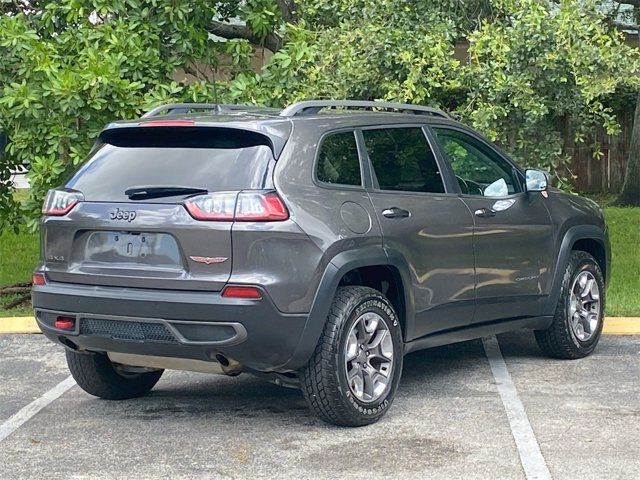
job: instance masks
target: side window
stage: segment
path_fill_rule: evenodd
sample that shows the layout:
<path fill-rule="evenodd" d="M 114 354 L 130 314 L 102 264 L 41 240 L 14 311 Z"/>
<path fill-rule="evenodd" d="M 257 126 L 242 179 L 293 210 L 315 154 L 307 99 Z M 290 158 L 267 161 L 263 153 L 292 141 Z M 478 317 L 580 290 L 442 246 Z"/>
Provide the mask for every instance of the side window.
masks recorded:
<path fill-rule="evenodd" d="M 318 180 L 322 182 L 332 184 L 361 186 L 361 173 L 355 133 L 352 131 L 332 134 L 325 137 L 322 142 L 320 150 L 316 173 Z"/>
<path fill-rule="evenodd" d="M 516 193 L 521 191 L 520 181 L 514 168 L 495 153 L 472 137 L 459 131 L 442 128 L 433 128 L 449 160 L 462 192 L 466 194 L 492 197 L 505 196 Z"/>
<path fill-rule="evenodd" d="M 415 192 L 444 193 L 443 182 L 433 153 L 421 128 L 388 128 L 384 129 L 363 130 L 363 134 L 366 148 L 380 189 Z"/>

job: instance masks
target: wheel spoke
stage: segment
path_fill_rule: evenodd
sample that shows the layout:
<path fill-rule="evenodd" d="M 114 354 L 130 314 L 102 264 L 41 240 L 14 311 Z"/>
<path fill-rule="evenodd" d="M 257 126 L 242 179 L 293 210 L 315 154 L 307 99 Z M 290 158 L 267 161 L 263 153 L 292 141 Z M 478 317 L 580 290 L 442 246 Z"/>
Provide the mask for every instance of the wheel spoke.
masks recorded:
<path fill-rule="evenodd" d="M 364 342 L 366 338 L 366 334 L 364 318 L 360 318 L 356 323 L 354 332 L 356 332 L 358 341 L 360 342 Z"/>
<path fill-rule="evenodd" d="M 362 398 L 364 393 L 364 377 L 361 372 L 359 372 L 351 377 L 349 381 L 351 390 L 358 398 Z"/>
<path fill-rule="evenodd" d="M 579 313 L 577 312 L 576 312 L 571 316 L 571 320 L 572 326 L 575 330 L 575 328 L 580 321 L 581 318 Z"/>
<path fill-rule="evenodd" d="M 580 295 L 582 298 L 586 298 L 590 296 L 592 287 L 596 280 L 592 278 L 588 278 L 585 283 L 584 286 L 581 286 L 581 290 Z"/>
<path fill-rule="evenodd" d="M 355 330 L 352 330 L 349 336 L 347 344 L 346 353 L 346 361 L 348 362 L 356 358 L 358 354 L 358 340 L 356 335 Z"/>
<path fill-rule="evenodd" d="M 364 323 L 365 321 L 365 333 L 366 331 L 365 342 L 370 343 L 377 330 L 379 324 L 378 315 L 370 315 L 369 318 L 365 318 Z"/>
<path fill-rule="evenodd" d="M 585 323 L 586 326 L 589 334 L 593 334 L 596 330 L 598 325 L 598 314 L 594 313 L 590 313 L 587 317 Z"/>
<path fill-rule="evenodd" d="M 347 376 L 350 382 L 351 381 L 355 378 L 358 377 L 362 377 L 362 375 L 361 368 L 354 363 L 352 367 L 348 370 L 347 375 Z"/>
<path fill-rule="evenodd" d="M 384 330 L 380 329 L 382 330 L 377 330 L 372 336 L 369 341 L 367 345 L 368 350 L 373 350 L 377 348 L 389 332 L 385 328 Z"/>
<path fill-rule="evenodd" d="M 575 314 L 578 309 L 578 301 L 572 296 L 572 297 L 570 301 L 569 311 L 569 315 L 571 318 Z"/>

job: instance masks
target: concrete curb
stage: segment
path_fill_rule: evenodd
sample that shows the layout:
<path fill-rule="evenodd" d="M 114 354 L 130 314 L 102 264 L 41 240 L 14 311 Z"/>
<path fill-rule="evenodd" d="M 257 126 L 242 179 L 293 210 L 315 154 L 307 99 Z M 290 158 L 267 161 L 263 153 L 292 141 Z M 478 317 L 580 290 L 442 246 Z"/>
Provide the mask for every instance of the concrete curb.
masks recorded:
<path fill-rule="evenodd" d="M 640 335 L 640 317 L 607 317 L 605 322 L 603 334 L 622 335 Z M 0 318 L 0 334 L 26 334 L 41 333 L 33 317 L 9 317 L 5 318 Z"/>

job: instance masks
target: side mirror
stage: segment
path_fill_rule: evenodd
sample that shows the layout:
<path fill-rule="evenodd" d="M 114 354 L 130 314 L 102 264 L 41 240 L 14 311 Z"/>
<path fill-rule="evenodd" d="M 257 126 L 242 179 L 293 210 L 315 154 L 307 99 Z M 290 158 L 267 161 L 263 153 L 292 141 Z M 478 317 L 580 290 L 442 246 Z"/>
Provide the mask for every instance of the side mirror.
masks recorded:
<path fill-rule="evenodd" d="M 535 169 L 528 169 L 525 171 L 526 183 L 526 191 L 531 192 L 542 192 L 547 190 L 549 182 L 549 177 L 547 173 L 541 170 Z"/>
<path fill-rule="evenodd" d="M 0 159 L 2 158 L 6 147 L 8 143 L 8 139 L 7 135 L 3 132 L 0 132 Z"/>

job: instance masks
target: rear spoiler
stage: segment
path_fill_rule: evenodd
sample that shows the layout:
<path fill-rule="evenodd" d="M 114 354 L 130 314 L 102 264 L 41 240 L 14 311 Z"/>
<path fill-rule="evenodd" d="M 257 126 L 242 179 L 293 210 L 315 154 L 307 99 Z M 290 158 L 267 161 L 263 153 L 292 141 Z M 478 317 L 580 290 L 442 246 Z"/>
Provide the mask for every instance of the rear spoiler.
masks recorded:
<path fill-rule="evenodd" d="M 244 148 L 261 145 L 268 146 L 272 151 L 274 158 L 278 159 L 288 139 L 291 129 L 291 124 L 280 122 L 272 126 L 267 121 L 249 125 L 256 128 L 248 128 L 247 122 L 227 122 L 216 125 L 187 121 L 176 122 L 171 124 L 164 120 L 143 120 L 136 123 L 113 123 L 107 126 L 99 135 L 98 142 L 107 143 L 117 146 L 139 147 L 196 148 Z"/>

